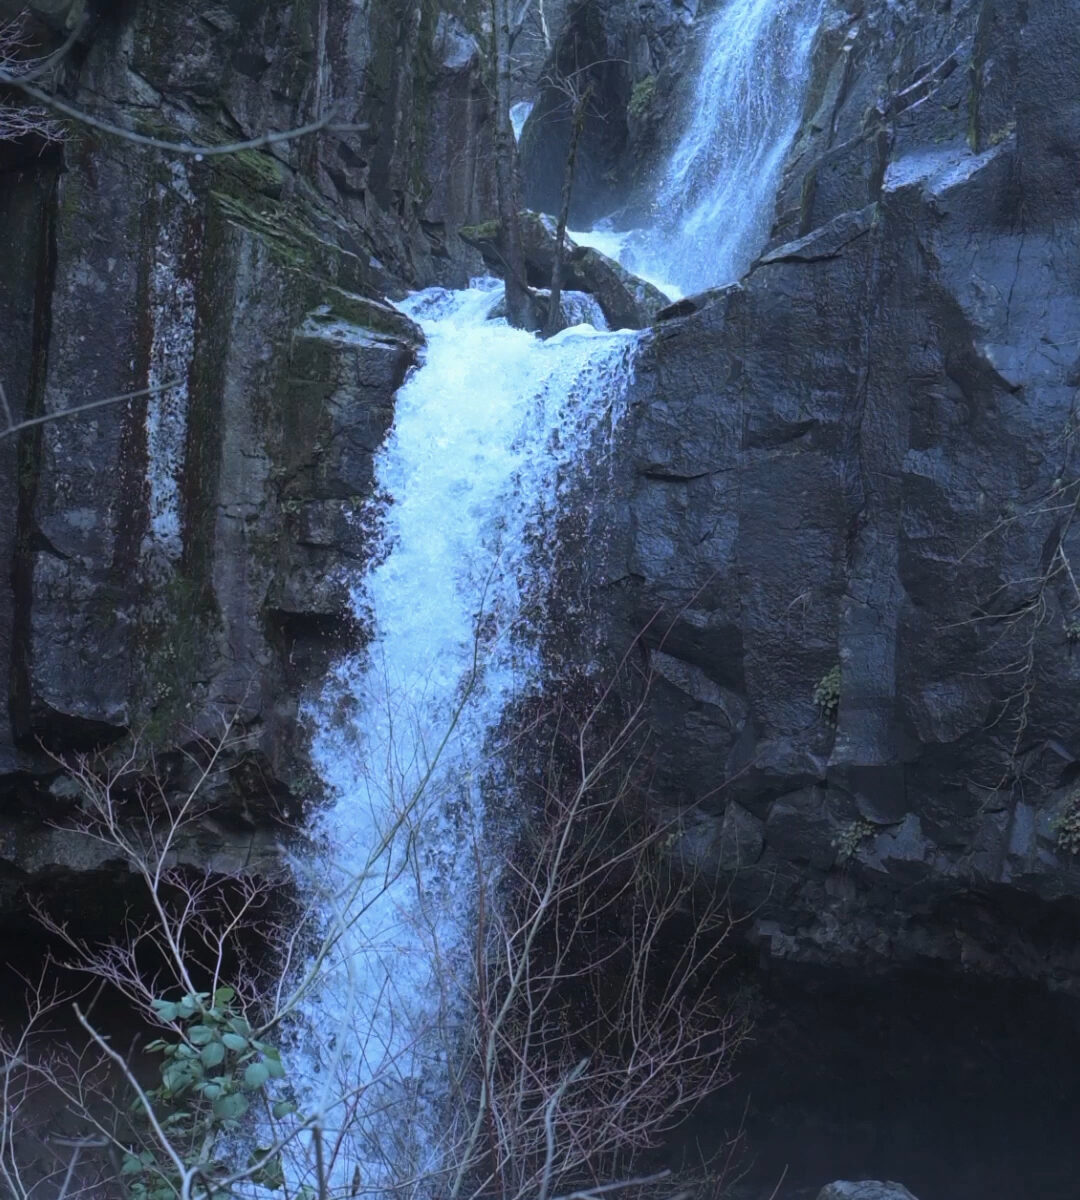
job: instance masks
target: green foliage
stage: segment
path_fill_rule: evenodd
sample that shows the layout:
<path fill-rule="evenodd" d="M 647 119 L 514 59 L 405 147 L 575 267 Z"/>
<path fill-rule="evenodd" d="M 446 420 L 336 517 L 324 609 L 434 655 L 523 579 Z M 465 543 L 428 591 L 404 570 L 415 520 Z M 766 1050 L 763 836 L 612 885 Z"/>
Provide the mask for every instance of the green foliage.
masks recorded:
<path fill-rule="evenodd" d="M 837 861 L 842 864 L 851 860 L 856 854 L 861 843 L 876 834 L 876 827 L 870 822 L 863 818 L 859 817 L 843 825 L 834 838 L 832 844 L 837 853 Z"/>
<path fill-rule="evenodd" d="M 627 114 L 630 119 L 636 121 L 641 121 L 648 115 L 656 95 L 657 79 L 656 75 L 649 75 L 637 82 L 633 87 L 627 107 Z"/>
<path fill-rule="evenodd" d="M 263 1102 L 275 1121 L 296 1114 L 296 1105 L 286 1097 L 270 1095 L 274 1083 L 287 1077 L 278 1048 L 258 1038 L 237 1005 L 235 990 L 222 986 L 213 993 L 188 994 L 177 1000 L 157 999 L 151 1003 L 157 1019 L 174 1027 L 175 1036 L 159 1038 L 146 1047 L 161 1054 L 160 1085 L 146 1093 L 157 1119 L 186 1168 L 198 1167 L 212 1197 L 226 1196 L 213 1188 L 213 1178 L 226 1168 L 213 1155 L 222 1137 L 234 1133 L 255 1102 Z M 151 1135 L 143 1138 L 145 1148 L 126 1154 L 122 1170 L 131 1200 L 174 1200 L 181 1190 L 176 1168 Z M 281 1156 L 269 1147 L 257 1147 L 249 1160 L 250 1180 L 272 1191 L 285 1187 Z M 149 1124 L 149 1117 L 139 1097 L 132 1104 L 135 1121 Z"/>
<path fill-rule="evenodd" d="M 833 667 L 823 676 L 814 689 L 813 698 L 823 717 L 830 722 L 835 722 L 837 715 L 841 691 L 841 669 L 839 663 Z"/>
<path fill-rule="evenodd" d="M 1080 788 L 1070 796 L 1065 805 L 1052 821 L 1052 827 L 1057 845 L 1062 851 L 1072 854 L 1080 854 Z"/>

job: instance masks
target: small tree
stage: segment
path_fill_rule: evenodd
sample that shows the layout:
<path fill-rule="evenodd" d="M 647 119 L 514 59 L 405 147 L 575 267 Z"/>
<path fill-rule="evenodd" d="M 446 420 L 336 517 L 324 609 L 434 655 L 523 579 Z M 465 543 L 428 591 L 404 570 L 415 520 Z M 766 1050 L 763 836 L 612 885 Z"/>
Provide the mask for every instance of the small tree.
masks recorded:
<path fill-rule="evenodd" d="M 27 104 L 0 98 L 0 142 L 8 142 L 33 137 L 45 143 L 61 141 L 63 135 L 62 126 L 51 117 L 46 107 L 39 104 Z M 30 39 L 27 33 L 27 15 L 25 12 L 5 21 L 0 21 L 0 83 L 6 78 L 20 79 L 31 74 L 43 60 L 33 58 L 30 53 Z"/>
<path fill-rule="evenodd" d="M 492 0 L 493 49 L 495 91 L 494 149 L 499 217 L 503 237 L 507 318 L 511 325 L 532 331 L 539 328 L 534 299 L 528 288 L 520 220 L 521 207 L 517 147 L 510 115 L 512 80 L 512 48 L 522 26 L 525 10 L 516 21 L 509 0 Z"/>

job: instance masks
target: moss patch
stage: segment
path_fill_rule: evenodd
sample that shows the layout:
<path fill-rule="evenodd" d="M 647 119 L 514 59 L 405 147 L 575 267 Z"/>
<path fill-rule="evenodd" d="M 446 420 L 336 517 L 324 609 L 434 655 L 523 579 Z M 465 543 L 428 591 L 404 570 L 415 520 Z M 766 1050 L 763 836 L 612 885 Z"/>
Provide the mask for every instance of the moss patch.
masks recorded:
<path fill-rule="evenodd" d="M 656 96 L 657 82 L 657 75 L 649 75 L 637 82 L 633 87 L 627 106 L 627 115 L 630 120 L 640 122 L 646 118 L 651 110 Z"/>

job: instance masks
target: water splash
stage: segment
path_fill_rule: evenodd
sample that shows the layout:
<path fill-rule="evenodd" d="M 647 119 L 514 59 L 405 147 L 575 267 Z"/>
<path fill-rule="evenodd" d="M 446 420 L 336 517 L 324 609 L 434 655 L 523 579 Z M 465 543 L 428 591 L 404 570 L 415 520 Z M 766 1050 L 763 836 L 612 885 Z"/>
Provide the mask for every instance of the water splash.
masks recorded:
<path fill-rule="evenodd" d="M 335 800 L 312 830 L 326 851 L 307 867 L 307 886 L 345 934 L 306 1013 L 308 1095 L 334 1072 L 333 1091 L 364 1087 L 362 1109 L 352 1115 L 341 1166 L 345 1183 L 358 1168 L 367 1186 L 388 1187 L 404 1175 L 433 1172 L 440 1157 L 438 1133 L 448 1093 L 455 1018 L 469 984 L 469 923 L 479 855 L 490 854 L 490 830 L 485 824 L 485 787 L 490 739 L 509 701 L 541 685 L 537 641 L 559 495 L 572 473 L 578 483 L 590 450 L 616 417 L 631 374 L 637 336 L 576 326 L 545 342 L 487 317 L 501 292 L 487 280 L 464 292 L 422 291 L 401 305 L 423 327 L 427 340 L 425 362 L 397 393 L 395 426 L 377 459 L 377 554 L 354 592 L 355 611 L 373 633 L 366 650 L 338 665 L 311 716 L 318 730 L 313 757 Z"/>

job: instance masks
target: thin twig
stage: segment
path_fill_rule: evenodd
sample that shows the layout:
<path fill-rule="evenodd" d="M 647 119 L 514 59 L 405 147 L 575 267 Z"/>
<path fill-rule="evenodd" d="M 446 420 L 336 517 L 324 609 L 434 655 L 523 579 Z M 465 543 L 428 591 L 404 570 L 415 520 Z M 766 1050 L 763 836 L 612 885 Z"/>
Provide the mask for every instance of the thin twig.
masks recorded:
<path fill-rule="evenodd" d="M 368 123 L 340 123 L 335 121 L 333 109 L 315 122 L 287 130 L 268 132 L 251 139 L 217 145 L 200 145 L 163 139 L 141 134 L 98 118 L 71 104 L 26 82 L 23 77 L 0 70 L 0 83 L 16 87 L 40 102 L 81 123 L 105 133 L 120 137 L 130 142 L 171 153 L 192 156 L 199 160 L 209 157 L 233 154 L 294 140 L 322 130 L 337 132 L 356 132 L 368 129 Z"/>
<path fill-rule="evenodd" d="M 165 383 L 126 393 L 112 396 L 13 423 L 11 419 L 12 415 L 1 383 L 0 386 L 0 397 L 8 424 L 6 428 L 0 430 L 0 439 L 10 436 L 24 429 L 110 405 L 149 396 L 179 386 L 180 380 L 172 380 Z"/>

